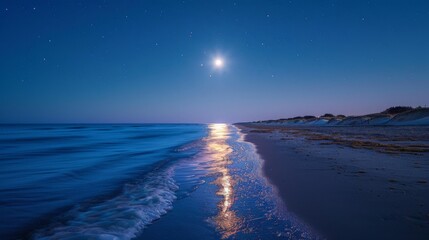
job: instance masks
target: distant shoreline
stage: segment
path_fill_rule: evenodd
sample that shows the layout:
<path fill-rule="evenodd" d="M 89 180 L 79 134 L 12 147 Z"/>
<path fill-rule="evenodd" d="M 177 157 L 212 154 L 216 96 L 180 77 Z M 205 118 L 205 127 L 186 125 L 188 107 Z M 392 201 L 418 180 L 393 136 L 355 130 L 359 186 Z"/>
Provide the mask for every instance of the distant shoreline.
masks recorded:
<path fill-rule="evenodd" d="M 302 116 L 297 117 L 273 120 L 268 120 L 249 122 L 246 124 L 267 125 L 299 126 L 425 126 L 429 125 L 429 108 L 423 107 L 411 108 L 413 107 L 392 107 L 379 113 L 376 113 L 359 116 L 355 116 L 335 115 L 327 113 L 318 117 L 310 115 L 301 117 Z"/>

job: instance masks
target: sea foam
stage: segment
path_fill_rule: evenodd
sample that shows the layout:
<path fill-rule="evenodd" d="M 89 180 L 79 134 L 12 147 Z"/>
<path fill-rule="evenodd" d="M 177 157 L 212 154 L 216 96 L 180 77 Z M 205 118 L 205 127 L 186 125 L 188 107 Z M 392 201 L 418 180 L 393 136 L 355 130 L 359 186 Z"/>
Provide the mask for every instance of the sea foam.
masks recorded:
<path fill-rule="evenodd" d="M 172 177 L 173 173 L 173 167 L 165 170 L 152 172 L 140 181 L 125 186 L 121 194 L 108 200 L 87 206 L 81 205 L 73 209 L 62 216 L 57 217 L 53 223 L 45 228 L 41 229 L 34 234 L 33 239 L 120 239 L 130 239 L 136 236 L 144 227 L 160 217 L 172 208 L 172 204 L 176 197 L 175 192 L 178 188 Z"/>

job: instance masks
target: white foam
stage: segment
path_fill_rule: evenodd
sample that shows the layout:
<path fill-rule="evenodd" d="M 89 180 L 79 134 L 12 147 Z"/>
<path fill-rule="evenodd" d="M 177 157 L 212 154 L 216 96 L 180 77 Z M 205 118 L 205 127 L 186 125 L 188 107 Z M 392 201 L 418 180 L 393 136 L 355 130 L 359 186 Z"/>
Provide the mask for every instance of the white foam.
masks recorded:
<path fill-rule="evenodd" d="M 178 188 L 172 177 L 173 173 L 173 168 L 160 172 L 149 173 L 141 182 L 126 185 L 123 191 L 120 195 L 103 202 L 95 204 L 87 208 L 81 206 L 72 210 L 62 218 L 57 219 L 57 222 L 44 229 L 39 230 L 34 234 L 33 239 L 104 239 L 108 240 L 125 239 L 130 239 L 136 236 L 144 227 L 160 217 L 172 208 L 172 204 L 176 197 L 175 192 Z"/>

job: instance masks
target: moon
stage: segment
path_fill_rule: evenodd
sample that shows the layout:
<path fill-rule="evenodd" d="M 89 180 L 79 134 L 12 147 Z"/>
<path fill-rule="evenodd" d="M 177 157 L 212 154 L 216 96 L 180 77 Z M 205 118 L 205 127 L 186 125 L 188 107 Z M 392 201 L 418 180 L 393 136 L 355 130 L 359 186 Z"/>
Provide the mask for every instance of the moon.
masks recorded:
<path fill-rule="evenodd" d="M 214 59 L 213 63 L 215 68 L 221 69 L 224 65 L 224 60 L 222 58 L 218 57 Z"/>

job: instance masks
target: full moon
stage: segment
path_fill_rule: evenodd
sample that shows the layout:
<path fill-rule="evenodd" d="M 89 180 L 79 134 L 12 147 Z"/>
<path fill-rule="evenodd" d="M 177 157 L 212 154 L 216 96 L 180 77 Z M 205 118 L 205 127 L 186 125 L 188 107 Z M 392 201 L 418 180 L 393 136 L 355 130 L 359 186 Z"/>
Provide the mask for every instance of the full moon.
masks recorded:
<path fill-rule="evenodd" d="M 214 59 L 214 66 L 217 68 L 222 68 L 224 64 L 224 62 L 222 58 L 218 58 Z"/>

